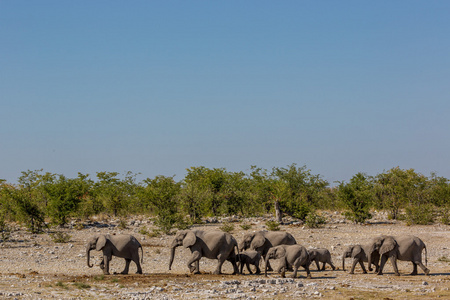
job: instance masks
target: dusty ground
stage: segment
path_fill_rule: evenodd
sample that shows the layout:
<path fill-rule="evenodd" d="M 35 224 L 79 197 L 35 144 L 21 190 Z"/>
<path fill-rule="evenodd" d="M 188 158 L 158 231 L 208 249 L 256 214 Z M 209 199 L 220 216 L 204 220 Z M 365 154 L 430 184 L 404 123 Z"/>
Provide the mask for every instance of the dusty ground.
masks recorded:
<path fill-rule="evenodd" d="M 371 221 L 371 225 L 355 225 L 345 221 L 338 213 L 327 213 L 328 223 L 321 229 L 309 229 L 297 224 L 281 226 L 282 230 L 292 233 L 298 242 L 307 247 L 325 247 L 331 251 L 334 264 L 340 269 L 319 272 L 311 265 L 313 279 L 306 279 L 304 270 L 300 270 L 300 278 L 282 278 L 277 274 L 271 272 L 267 278 L 262 275 L 227 275 L 232 273 L 231 263 L 225 262 L 223 269 L 224 275 L 212 275 L 217 261 L 201 259 L 201 275 L 190 275 L 186 266 L 189 250 L 177 248 L 173 269 L 168 271 L 169 245 L 174 236 L 151 237 L 141 234 L 144 228 L 151 232 L 152 224 L 145 216 L 127 220 L 127 229 L 119 229 L 119 220 L 91 222 L 81 222 L 84 226 L 74 222 L 70 228 L 60 229 L 72 236 L 68 243 L 55 243 L 49 234 L 32 235 L 23 230 L 15 230 L 8 241 L 0 244 L 0 298 L 11 299 L 203 299 L 211 298 L 222 299 L 283 299 L 289 297 L 334 299 L 422 299 L 438 298 L 450 299 L 450 226 L 443 225 L 413 226 L 390 222 L 381 214 Z M 418 236 L 426 243 L 428 251 L 428 267 L 431 271 L 430 276 L 425 276 L 419 268 L 419 276 L 407 276 L 412 270 L 411 263 L 399 261 L 400 277 L 394 276 L 390 262 L 386 264 L 385 275 L 362 274 L 358 266 L 354 275 L 348 274 L 350 259 L 346 261 L 347 272 L 342 271 L 341 253 L 350 244 L 365 243 L 372 237 L 380 234 L 412 234 Z M 144 248 L 144 275 L 115 275 L 103 276 L 98 265 L 101 259 L 101 252 L 91 251 L 91 262 L 96 264 L 92 269 L 86 266 L 85 244 L 88 239 L 98 233 L 130 233 L 140 240 Z M 255 218 L 244 221 L 252 226 L 249 231 L 265 229 L 266 218 Z M 120 272 L 124 265 L 123 259 L 113 258 L 111 265 L 112 272 Z M 233 234 L 239 242 L 246 231 L 240 227 L 241 222 L 235 222 Z M 209 230 L 220 228 L 221 222 L 195 227 Z M 133 262 L 129 272 L 134 273 L 136 268 Z"/>

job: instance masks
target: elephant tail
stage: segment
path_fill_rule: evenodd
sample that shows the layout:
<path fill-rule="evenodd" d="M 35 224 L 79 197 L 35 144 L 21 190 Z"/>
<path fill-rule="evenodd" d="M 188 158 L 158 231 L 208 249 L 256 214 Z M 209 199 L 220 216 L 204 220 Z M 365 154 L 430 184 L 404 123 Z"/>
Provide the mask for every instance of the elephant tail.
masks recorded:
<path fill-rule="evenodd" d="M 427 250 L 426 246 L 424 246 L 425 254 L 425 264 L 427 267 Z"/>
<path fill-rule="evenodd" d="M 142 245 L 140 245 L 141 253 L 141 264 L 143 264 L 143 249 Z"/>

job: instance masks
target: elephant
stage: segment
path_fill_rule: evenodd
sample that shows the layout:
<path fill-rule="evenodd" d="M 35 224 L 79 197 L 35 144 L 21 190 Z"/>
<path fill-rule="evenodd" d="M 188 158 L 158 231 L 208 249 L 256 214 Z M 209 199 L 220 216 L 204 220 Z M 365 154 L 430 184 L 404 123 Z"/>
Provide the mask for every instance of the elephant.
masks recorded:
<path fill-rule="evenodd" d="M 334 271 L 336 269 L 334 265 L 332 264 L 331 259 L 331 255 L 329 251 L 329 250 L 322 248 L 319 249 L 309 249 L 308 251 L 311 263 L 313 262 L 311 261 L 315 261 L 318 270 L 324 270 L 327 263 L 331 266 Z M 320 269 L 319 264 L 319 262 L 322 262 L 323 264 L 322 268 Z"/>
<path fill-rule="evenodd" d="M 199 260 L 203 257 L 218 260 L 218 264 L 214 274 L 221 274 L 221 268 L 226 259 L 231 262 L 234 270 L 233 275 L 238 273 L 238 269 L 236 263 L 236 255 L 235 250 L 238 246 L 237 242 L 231 234 L 220 231 L 185 230 L 178 231 L 170 247 L 171 251 L 169 265 L 169 269 L 170 271 L 174 258 L 176 247 L 183 246 L 190 249 L 192 254 L 188 261 L 187 265 L 191 273 L 199 274 Z M 195 266 L 191 265 L 195 262 Z"/>
<path fill-rule="evenodd" d="M 243 270 L 244 264 L 245 264 L 250 274 L 253 274 L 250 268 L 250 264 L 254 265 L 256 268 L 256 274 L 260 274 L 261 272 L 259 266 L 261 257 L 260 253 L 254 250 L 248 250 L 238 254 L 236 255 L 238 264 L 240 264 L 240 274 L 243 274 Z"/>
<path fill-rule="evenodd" d="M 271 231 L 258 231 L 251 233 L 246 233 L 243 239 L 239 245 L 239 250 L 242 251 L 247 249 L 254 250 L 258 251 L 262 256 L 264 260 L 268 251 L 272 247 L 280 245 L 290 245 L 297 244 L 296 240 L 290 233 L 278 231 L 277 232 Z M 270 272 L 272 269 L 269 263 L 268 267 Z"/>
<path fill-rule="evenodd" d="M 358 245 L 352 245 L 347 248 L 344 252 L 342 256 L 342 267 L 345 272 L 345 258 L 349 258 L 349 257 L 353 258 L 352 266 L 351 269 L 350 274 L 354 274 L 354 270 L 357 263 L 359 263 L 365 275 L 367 272 L 363 263 L 368 261 L 367 253 L 369 253 L 370 245 L 362 245 L 356 244 Z M 372 255 L 372 262 L 376 268 L 375 272 L 378 272 L 379 268 L 379 261 L 380 255 L 375 251 Z"/>
<path fill-rule="evenodd" d="M 305 247 L 297 244 L 293 245 L 281 245 L 270 248 L 266 255 L 265 262 L 265 276 L 267 276 L 268 263 L 269 259 L 281 259 L 281 261 L 277 271 L 284 279 L 286 270 L 290 267 L 293 267 L 294 272 L 292 277 L 296 279 L 298 268 L 301 266 L 306 270 L 307 274 L 307 278 L 311 278 L 310 269 L 309 271 L 310 260 L 308 252 Z"/>
<path fill-rule="evenodd" d="M 418 264 L 427 276 L 431 271 L 422 264 L 422 251 L 425 250 L 425 264 L 427 264 L 427 250 L 425 244 L 420 238 L 413 236 L 404 236 L 396 237 L 383 235 L 372 239 L 369 250 L 368 257 L 369 271 L 372 271 L 371 266 L 374 257 L 374 253 L 379 253 L 381 260 L 377 275 L 383 275 L 383 268 L 388 258 L 391 260 L 395 275 L 399 276 L 397 264 L 397 260 L 407 261 L 411 261 L 413 265 L 413 272 L 409 275 L 417 275 L 417 266 Z"/>
<path fill-rule="evenodd" d="M 113 235 L 106 234 L 93 237 L 87 244 L 86 248 L 87 264 L 90 267 L 94 266 L 90 264 L 90 250 L 103 251 L 103 259 L 100 265 L 100 267 L 105 275 L 110 275 L 109 270 L 110 262 L 113 256 L 124 258 L 126 263 L 125 267 L 121 274 L 128 274 L 131 261 L 134 261 L 137 267 L 137 274 L 142 274 L 142 269 L 139 260 L 139 247 L 141 250 L 141 263 L 143 263 L 143 249 L 140 243 L 134 236 L 126 234 L 120 235 Z"/>

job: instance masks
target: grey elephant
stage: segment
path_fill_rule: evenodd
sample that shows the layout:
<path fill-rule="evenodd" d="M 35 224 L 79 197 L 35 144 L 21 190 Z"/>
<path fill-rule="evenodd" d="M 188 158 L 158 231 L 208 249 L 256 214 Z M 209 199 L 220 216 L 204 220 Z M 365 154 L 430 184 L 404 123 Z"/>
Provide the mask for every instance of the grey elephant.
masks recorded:
<path fill-rule="evenodd" d="M 342 267 L 345 272 L 345 258 L 353 258 L 350 274 L 354 274 L 354 270 L 357 263 L 359 263 L 364 274 L 368 273 L 367 272 L 363 262 L 368 262 L 368 258 L 367 253 L 369 253 L 370 245 L 362 245 L 356 244 L 358 245 L 352 245 L 347 248 L 344 252 L 342 256 Z M 375 272 L 378 272 L 379 268 L 379 260 L 380 256 L 378 252 L 374 252 L 372 255 L 372 264 L 376 266 Z"/>
<path fill-rule="evenodd" d="M 139 258 L 139 247 L 141 250 L 141 264 L 143 261 L 143 248 L 137 239 L 131 235 L 112 235 L 107 234 L 103 235 L 99 235 L 94 237 L 88 242 L 86 247 L 87 265 L 91 268 L 90 259 L 90 250 L 103 251 L 103 259 L 100 265 L 100 267 L 105 275 L 109 275 L 109 269 L 112 256 L 116 256 L 125 259 L 126 263 L 125 267 L 121 274 L 128 274 L 131 261 L 135 263 L 137 267 L 137 274 L 142 274 L 142 270 Z"/>
<path fill-rule="evenodd" d="M 236 255 L 235 250 L 238 246 L 237 242 L 231 234 L 220 231 L 185 230 L 180 230 L 176 235 L 170 247 L 171 251 L 169 265 L 169 269 L 170 271 L 174 258 L 176 246 L 183 246 L 190 249 L 192 254 L 188 261 L 187 265 L 191 273 L 199 274 L 199 260 L 203 257 L 218 260 L 218 264 L 214 274 L 221 274 L 221 268 L 224 262 L 227 260 L 232 263 L 234 271 L 233 270 L 233 275 L 238 273 L 238 269 L 236 263 Z M 195 262 L 195 266 L 191 265 Z"/>
<path fill-rule="evenodd" d="M 381 257 L 380 265 L 377 274 L 382 276 L 383 272 L 383 268 L 388 258 L 391 260 L 395 275 L 399 276 L 397 264 L 397 260 L 407 261 L 411 261 L 413 265 L 413 272 L 409 275 L 417 275 L 417 266 L 419 266 L 427 276 L 430 271 L 422 263 L 422 251 L 425 250 L 425 264 L 427 264 L 427 250 L 425 244 L 420 238 L 413 236 L 402 236 L 398 237 L 388 236 L 379 236 L 371 240 L 368 256 L 369 271 L 372 271 L 371 266 L 374 257 L 374 253 L 378 253 Z"/>
<path fill-rule="evenodd" d="M 307 274 L 307 278 L 311 278 L 310 269 L 309 271 L 310 260 L 308 252 L 306 248 L 300 245 L 294 244 L 296 245 L 281 245 L 273 247 L 268 251 L 266 256 L 265 263 L 265 276 L 267 276 L 267 272 L 269 259 L 280 259 L 280 264 L 277 271 L 284 279 L 285 273 L 288 268 L 292 267 L 294 272 L 292 277 L 296 279 L 298 269 L 301 265 L 305 269 Z"/>
<path fill-rule="evenodd" d="M 308 251 L 311 263 L 312 263 L 314 260 L 318 270 L 325 270 L 326 264 L 329 264 L 334 271 L 336 269 L 331 260 L 331 254 L 328 249 L 320 248 L 318 249 L 308 249 Z M 322 269 L 321 267 L 320 269 L 319 262 L 323 262 Z"/>
<path fill-rule="evenodd" d="M 254 250 L 258 251 L 262 256 L 264 260 L 269 249 L 275 246 L 282 245 L 290 245 L 297 244 L 296 240 L 290 233 L 279 231 L 258 231 L 251 233 L 246 233 L 243 239 L 239 245 L 239 250 L 242 251 L 247 249 Z M 270 272 L 272 269 L 269 263 L 268 267 Z"/>
<path fill-rule="evenodd" d="M 255 266 L 256 268 L 256 274 L 260 274 L 261 272 L 259 266 L 261 258 L 261 254 L 258 252 L 254 250 L 248 250 L 241 253 L 237 254 L 237 263 L 239 264 L 240 270 L 240 274 L 243 274 L 243 269 L 244 265 L 246 266 L 249 273 L 253 274 L 250 268 L 250 264 Z"/>

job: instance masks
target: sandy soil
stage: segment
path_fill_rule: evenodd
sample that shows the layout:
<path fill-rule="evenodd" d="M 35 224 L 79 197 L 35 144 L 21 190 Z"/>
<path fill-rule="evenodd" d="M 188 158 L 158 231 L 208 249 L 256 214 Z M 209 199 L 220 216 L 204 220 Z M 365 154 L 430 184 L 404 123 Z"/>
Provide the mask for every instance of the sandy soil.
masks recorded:
<path fill-rule="evenodd" d="M 212 275 L 216 264 L 215 260 L 202 259 L 200 265 L 202 275 L 190 275 L 186 265 L 190 250 L 177 248 L 172 270 L 168 271 L 169 245 L 174 236 L 151 237 L 141 234 L 143 228 L 150 232 L 153 223 L 142 216 L 127 220 L 127 229 L 118 228 L 119 220 L 92 222 L 73 222 L 69 228 L 55 229 L 69 234 L 72 238 L 66 243 L 55 243 L 49 233 L 34 235 L 16 227 L 9 240 L 0 244 L 0 298 L 9 299 L 194 299 L 283 299 L 289 297 L 334 299 L 424 299 L 437 298 L 450 299 L 450 225 L 407 226 L 399 222 L 388 221 L 381 215 L 371 221 L 372 225 L 356 225 L 346 221 L 338 213 L 327 213 L 328 222 L 323 228 L 310 229 L 298 224 L 284 225 L 280 229 L 290 232 L 298 242 L 308 248 L 326 248 L 330 250 L 334 264 L 340 269 L 333 271 L 328 267 L 325 271 L 317 272 L 315 265 L 311 265 L 313 279 L 306 279 L 304 270 L 299 270 L 300 278 L 282 278 L 272 271 L 267 278 L 262 275 L 232 275 L 231 263 L 226 262 L 223 267 L 224 275 Z M 347 258 L 345 273 L 342 269 L 342 253 L 348 245 L 368 242 L 370 238 L 382 234 L 394 235 L 411 234 L 420 237 L 428 247 L 428 268 L 432 271 L 428 277 L 419 269 L 419 276 L 409 276 L 413 266 L 408 262 L 398 262 L 401 277 L 394 276 L 392 267 L 388 261 L 385 268 L 385 275 L 362 274 L 358 265 L 354 275 L 348 274 L 351 263 Z M 103 276 L 100 268 L 101 252 L 91 251 L 91 260 L 95 265 L 92 269 L 86 265 L 85 244 L 89 238 L 100 233 L 130 233 L 140 241 L 144 249 L 143 275 L 135 275 L 136 267 L 132 262 L 129 275 L 115 275 Z M 265 229 L 266 218 L 245 219 L 245 223 L 253 225 L 249 231 Z M 121 272 L 124 266 L 124 259 L 112 258 L 111 272 Z M 232 233 L 239 242 L 246 232 L 240 226 L 244 220 L 234 223 L 235 229 Z M 212 231 L 222 226 L 221 222 L 194 227 Z"/>

